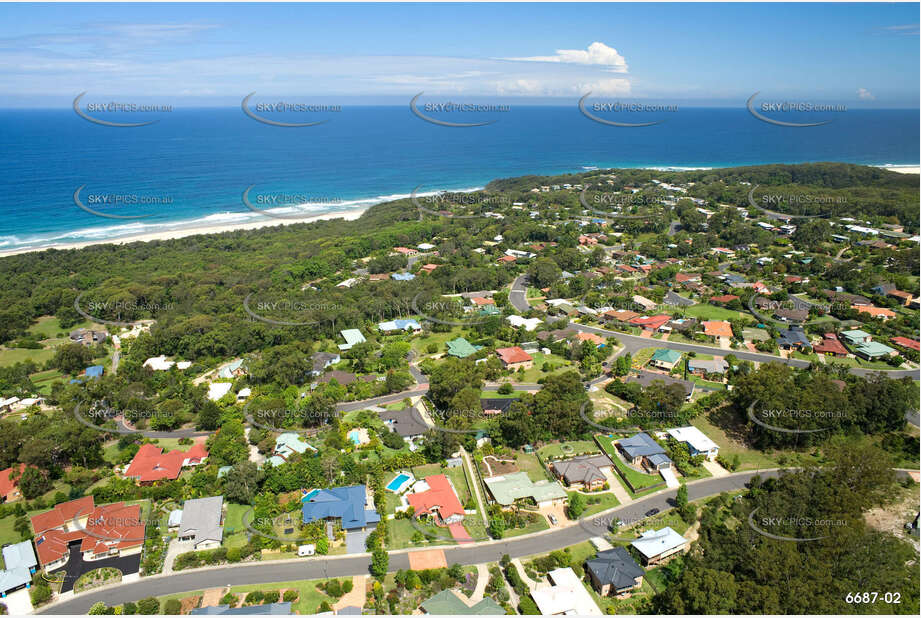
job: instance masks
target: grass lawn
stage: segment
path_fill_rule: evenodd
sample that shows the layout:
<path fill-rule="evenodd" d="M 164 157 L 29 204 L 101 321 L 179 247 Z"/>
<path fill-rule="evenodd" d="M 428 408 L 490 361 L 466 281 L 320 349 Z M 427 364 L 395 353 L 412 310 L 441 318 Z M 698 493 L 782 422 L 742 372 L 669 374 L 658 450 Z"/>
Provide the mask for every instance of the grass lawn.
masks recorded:
<path fill-rule="evenodd" d="M 299 593 L 299 599 L 291 604 L 295 614 L 315 614 L 320 604 L 325 600 L 332 606 L 337 600 L 318 589 L 316 585 L 327 580 L 301 580 L 263 584 L 254 584 L 230 587 L 230 593 L 243 594 L 257 590 L 263 591 L 275 590 L 296 589 Z"/>
<path fill-rule="evenodd" d="M 638 369 L 643 368 L 651 359 L 658 348 L 643 348 L 632 355 L 631 362 L 632 360 L 632 367 Z"/>
<path fill-rule="evenodd" d="M 526 472 L 531 480 L 536 482 L 542 480 L 548 479 L 552 480 L 538 459 L 534 454 L 518 453 L 516 463 L 520 471 Z"/>
<path fill-rule="evenodd" d="M 247 505 L 228 503 L 225 517 L 223 545 L 228 548 L 233 547 L 241 547 L 247 544 L 247 538 L 243 521 L 244 514 L 252 508 Z M 251 520 L 252 515 L 248 516 Z"/>
<path fill-rule="evenodd" d="M 693 374 L 688 373 L 688 379 L 698 386 L 719 390 L 725 390 L 726 386 L 724 383 L 718 382 L 709 381 L 702 378 Z M 676 377 L 684 377 L 680 375 Z"/>
<path fill-rule="evenodd" d="M 653 589 L 644 577 L 641 588 L 637 591 L 634 591 L 630 597 L 625 599 L 618 599 L 611 597 L 600 597 L 590 585 L 583 583 L 603 612 L 610 614 L 636 614 L 640 613 L 641 605 L 650 597 L 655 593 Z"/>
<path fill-rule="evenodd" d="M 523 528 L 507 529 L 503 535 L 503 539 L 515 537 L 533 533 L 548 529 L 550 526 L 545 517 L 541 516 L 534 522 Z"/>
<path fill-rule="evenodd" d="M 0 547 L 9 544 L 17 543 L 24 538 L 19 533 L 14 530 L 14 526 L 16 518 L 16 515 L 11 515 L 0 519 Z M 2 555 L 0 555 L 0 565 L 3 565 Z"/>
<path fill-rule="evenodd" d="M 619 501 L 613 493 L 607 491 L 605 492 L 598 492 L 590 494 L 582 494 L 588 500 L 599 500 L 598 504 L 587 504 L 583 514 L 579 517 L 587 517 L 619 505 Z M 567 492 L 571 498 L 577 491 Z"/>
<path fill-rule="evenodd" d="M 453 485 L 460 501 L 462 505 L 466 505 L 471 496 L 466 473 L 466 466 L 463 465 L 452 468 L 448 468 L 444 471 L 445 475 L 449 478 Z"/>
<path fill-rule="evenodd" d="M 723 307 L 715 306 L 708 303 L 701 303 L 696 305 L 681 308 L 681 312 L 688 317 L 693 317 L 702 320 L 728 320 L 741 318 L 744 314 L 738 311 L 727 309 Z"/>
<path fill-rule="evenodd" d="M 601 451 L 595 442 L 583 440 L 581 441 L 573 441 L 551 444 L 544 446 L 537 451 L 546 462 L 551 459 L 568 458 L 579 454 L 594 453 L 598 453 Z"/>
<path fill-rule="evenodd" d="M 519 373 L 513 372 L 514 380 L 525 383 L 534 383 L 542 377 L 566 371 L 573 367 L 573 363 L 561 357 L 552 354 L 546 355 L 540 352 L 531 352 L 530 355 L 533 359 L 533 368 L 525 371 L 523 378 L 519 377 Z M 541 369 L 546 361 L 557 368 L 549 372 L 545 372 Z"/>
<path fill-rule="evenodd" d="M 843 358 L 827 358 L 826 363 L 838 363 L 850 367 L 855 367 L 878 370 L 892 370 L 897 369 L 884 361 L 869 361 L 853 357 L 847 357 Z"/>
<path fill-rule="evenodd" d="M 495 391 L 481 391 L 481 398 L 494 399 L 505 399 L 520 398 L 527 393 L 525 391 L 514 391 L 510 394 L 502 394 Z"/>
<path fill-rule="evenodd" d="M 16 348 L 4 348 L 0 352 L 0 366 L 11 366 L 18 362 L 24 362 L 30 360 L 39 365 L 52 358 L 55 353 L 55 349 L 38 349 Z"/>
<path fill-rule="evenodd" d="M 442 353 L 446 352 L 446 342 L 455 339 L 460 336 L 463 336 L 464 328 L 457 326 L 446 332 L 433 332 L 421 337 L 413 338 L 410 342 L 412 350 L 416 352 L 418 358 L 429 355 L 426 351 L 428 344 L 433 343 L 438 344 L 438 353 Z"/>
<path fill-rule="evenodd" d="M 646 571 L 645 578 L 656 591 L 663 591 L 666 587 L 666 577 L 665 572 L 660 566 Z"/>
<path fill-rule="evenodd" d="M 424 479 L 425 477 L 443 473 L 441 465 L 436 463 L 413 467 L 411 470 L 416 479 Z"/>

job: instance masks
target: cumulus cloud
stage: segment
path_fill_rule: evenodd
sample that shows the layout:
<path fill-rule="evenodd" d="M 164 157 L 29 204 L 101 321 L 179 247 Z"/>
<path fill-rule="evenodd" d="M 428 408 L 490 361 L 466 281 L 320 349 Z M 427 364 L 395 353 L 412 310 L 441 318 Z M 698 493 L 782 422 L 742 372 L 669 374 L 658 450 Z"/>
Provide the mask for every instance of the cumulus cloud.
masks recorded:
<path fill-rule="evenodd" d="M 592 42 L 586 50 L 568 50 L 564 49 L 556 50 L 555 55 L 511 58 L 505 58 L 508 60 L 530 62 L 553 62 L 557 63 L 601 66 L 607 71 L 621 73 L 628 72 L 626 60 L 617 50 L 601 42 Z"/>
<path fill-rule="evenodd" d="M 860 87 L 862 88 L 858 88 L 857 93 L 858 98 L 862 100 L 875 100 L 875 96 L 871 92 L 865 88 Z"/>

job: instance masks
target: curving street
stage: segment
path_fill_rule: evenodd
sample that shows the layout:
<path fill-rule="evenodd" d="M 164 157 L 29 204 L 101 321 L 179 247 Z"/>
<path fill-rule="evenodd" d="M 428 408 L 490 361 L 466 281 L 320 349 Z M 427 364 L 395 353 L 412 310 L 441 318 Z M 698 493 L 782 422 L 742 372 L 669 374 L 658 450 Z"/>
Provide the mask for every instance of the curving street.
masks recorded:
<path fill-rule="evenodd" d="M 112 606 L 143 598 L 231 585 L 240 585 L 368 574 L 370 554 L 354 556 L 332 557 L 273 562 L 261 562 L 243 565 L 202 569 L 144 578 L 138 581 L 89 592 L 36 611 L 45 614 L 85 614 L 94 603 L 102 601 Z M 470 565 L 498 561 L 505 553 L 513 558 L 545 553 L 585 541 L 604 532 L 607 524 L 613 518 L 632 521 L 643 519 L 646 512 L 654 508 L 664 511 L 671 508 L 669 501 L 678 493 L 677 489 L 663 491 L 582 520 L 578 524 L 519 537 L 444 548 L 448 564 L 457 563 Z M 687 484 L 690 500 L 697 500 L 728 491 L 744 489 L 746 483 L 754 476 L 770 477 L 778 475 L 778 469 L 735 473 L 724 477 L 704 479 Z M 390 571 L 409 568 L 409 550 L 390 552 Z"/>

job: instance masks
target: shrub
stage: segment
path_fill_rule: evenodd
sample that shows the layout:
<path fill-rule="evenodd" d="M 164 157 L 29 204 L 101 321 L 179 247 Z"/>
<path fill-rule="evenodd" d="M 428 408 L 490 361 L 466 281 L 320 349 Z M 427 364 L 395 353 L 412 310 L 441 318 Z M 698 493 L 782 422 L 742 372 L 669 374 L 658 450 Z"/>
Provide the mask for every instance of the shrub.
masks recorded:
<path fill-rule="evenodd" d="M 160 609 L 160 603 L 158 599 L 154 597 L 148 597 L 137 602 L 137 613 L 141 615 L 151 615 L 158 614 Z"/>
<path fill-rule="evenodd" d="M 263 604 L 269 604 L 273 603 L 278 602 L 281 593 L 277 590 L 273 590 L 269 591 L 266 591 L 263 597 Z"/>
<path fill-rule="evenodd" d="M 239 547 L 232 547 L 227 550 L 226 558 L 228 562 L 236 563 L 242 560 L 243 556 L 243 550 Z"/>
<path fill-rule="evenodd" d="M 283 596 L 283 601 L 288 602 L 293 602 L 297 600 L 299 596 L 299 591 L 292 589 L 288 589 L 290 590 L 286 590 Z"/>
<path fill-rule="evenodd" d="M 236 594 L 226 593 L 221 599 L 220 604 L 224 605 L 228 605 L 230 607 L 235 607 L 238 599 Z"/>
<path fill-rule="evenodd" d="M 534 601 L 529 597 L 525 596 L 520 599 L 519 606 L 519 613 L 526 615 L 539 615 L 540 612 Z"/>
<path fill-rule="evenodd" d="M 46 585 L 37 585 L 32 588 L 30 595 L 31 599 L 33 605 L 39 605 L 46 602 L 51 599 L 52 593 L 50 587 Z"/>
<path fill-rule="evenodd" d="M 123 605 L 122 610 L 122 615 L 133 615 L 137 613 L 137 605 L 133 602 L 128 602 Z"/>
<path fill-rule="evenodd" d="M 169 599 L 164 603 L 163 608 L 163 614 L 170 615 L 179 615 L 181 612 L 181 602 L 177 599 Z"/>
<path fill-rule="evenodd" d="M 255 590 L 248 593 L 245 598 L 245 603 L 250 604 L 260 603 L 264 597 L 264 593 L 259 590 Z"/>

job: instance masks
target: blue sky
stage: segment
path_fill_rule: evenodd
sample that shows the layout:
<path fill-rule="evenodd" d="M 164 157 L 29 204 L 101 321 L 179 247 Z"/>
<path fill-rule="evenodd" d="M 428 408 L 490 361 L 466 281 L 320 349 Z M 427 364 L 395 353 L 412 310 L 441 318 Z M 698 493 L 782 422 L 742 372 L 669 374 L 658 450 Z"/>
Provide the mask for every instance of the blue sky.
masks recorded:
<path fill-rule="evenodd" d="M 92 97 L 130 96 L 134 100 L 190 104 L 237 105 L 248 92 L 349 103 L 401 103 L 418 92 L 477 100 L 525 100 L 536 103 L 569 102 L 587 92 L 610 99 L 671 101 L 704 105 L 738 105 L 758 90 L 764 97 L 844 103 L 850 107 L 917 107 L 919 98 L 918 4 L 720 4 L 352 4 L 326 5 L 108 4 L 0 5 L 0 106 L 67 106 L 79 92 L 88 91 Z"/>

